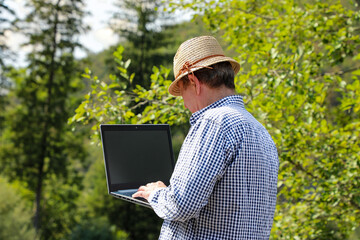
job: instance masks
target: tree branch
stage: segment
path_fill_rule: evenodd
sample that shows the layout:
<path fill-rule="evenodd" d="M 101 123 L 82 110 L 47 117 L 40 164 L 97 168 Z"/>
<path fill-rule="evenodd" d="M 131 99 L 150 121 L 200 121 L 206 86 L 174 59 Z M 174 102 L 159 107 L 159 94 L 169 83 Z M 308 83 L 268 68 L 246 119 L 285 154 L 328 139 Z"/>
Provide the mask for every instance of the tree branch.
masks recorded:
<path fill-rule="evenodd" d="M 326 75 L 326 74 L 333 75 L 340 75 L 340 76 L 350 72 L 352 72 L 356 70 L 359 70 L 360 68 L 360 66 L 356 66 L 358 67 L 350 68 L 345 70 L 341 70 L 336 72 L 327 72 L 323 73 L 318 77 L 322 77 Z"/>
<path fill-rule="evenodd" d="M 360 205 L 357 203 L 352 199 L 350 201 L 351 205 L 355 207 L 356 209 L 360 210 Z"/>
<path fill-rule="evenodd" d="M 276 18 L 271 17 L 257 14 L 253 12 L 251 12 L 251 10 L 246 11 L 246 10 L 239 8 L 231 8 L 229 9 L 236 10 L 243 12 L 247 14 L 251 14 L 266 20 L 276 20 Z"/>
<path fill-rule="evenodd" d="M 310 176 L 315 179 L 318 179 L 318 177 L 317 177 L 310 172 L 307 171 L 301 164 L 297 163 L 294 161 L 290 159 L 288 159 L 286 160 L 293 164 L 296 168 L 300 170 L 309 176 Z"/>

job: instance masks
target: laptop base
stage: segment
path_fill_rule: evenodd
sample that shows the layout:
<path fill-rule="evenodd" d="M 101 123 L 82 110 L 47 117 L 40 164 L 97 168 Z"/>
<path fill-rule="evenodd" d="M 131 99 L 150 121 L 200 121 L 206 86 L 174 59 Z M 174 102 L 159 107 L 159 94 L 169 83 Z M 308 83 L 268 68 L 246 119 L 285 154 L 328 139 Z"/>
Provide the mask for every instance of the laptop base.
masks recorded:
<path fill-rule="evenodd" d="M 147 207 L 151 209 L 152 209 L 151 205 L 148 203 L 146 199 L 142 198 L 135 198 L 119 194 L 116 192 L 112 192 L 109 194 L 115 197 L 129 202 L 138 204 L 142 206 Z"/>

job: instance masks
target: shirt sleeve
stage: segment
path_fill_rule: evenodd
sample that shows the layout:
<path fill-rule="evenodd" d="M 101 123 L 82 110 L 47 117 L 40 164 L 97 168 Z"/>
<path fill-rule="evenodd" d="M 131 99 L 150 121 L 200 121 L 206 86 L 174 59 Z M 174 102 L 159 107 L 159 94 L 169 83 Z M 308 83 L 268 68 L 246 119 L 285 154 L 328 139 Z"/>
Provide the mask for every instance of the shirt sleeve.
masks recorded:
<path fill-rule="evenodd" d="M 190 130 L 184 142 L 175 168 L 168 187 L 153 192 L 149 199 L 152 207 L 158 216 L 166 220 L 177 221 L 187 221 L 188 219 L 195 218 L 199 215 L 200 210 L 207 204 L 210 196 L 218 179 L 220 179 L 224 172 L 226 167 L 227 151 L 225 136 L 220 125 L 216 122 L 209 120 L 199 120 Z"/>

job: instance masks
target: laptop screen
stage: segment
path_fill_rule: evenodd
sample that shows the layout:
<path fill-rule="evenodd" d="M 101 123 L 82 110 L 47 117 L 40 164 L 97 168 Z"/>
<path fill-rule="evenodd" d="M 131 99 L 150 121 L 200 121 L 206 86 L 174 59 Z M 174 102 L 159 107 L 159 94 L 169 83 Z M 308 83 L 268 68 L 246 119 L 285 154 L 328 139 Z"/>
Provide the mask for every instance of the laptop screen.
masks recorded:
<path fill-rule="evenodd" d="M 123 189 L 137 188 L 141 185 L 159 180 L 168 185 L 174 166 L 171 142 L 170 129 L 168 125 L 101 125 L 101 131 L 108 185 L 110 192 Z"/>

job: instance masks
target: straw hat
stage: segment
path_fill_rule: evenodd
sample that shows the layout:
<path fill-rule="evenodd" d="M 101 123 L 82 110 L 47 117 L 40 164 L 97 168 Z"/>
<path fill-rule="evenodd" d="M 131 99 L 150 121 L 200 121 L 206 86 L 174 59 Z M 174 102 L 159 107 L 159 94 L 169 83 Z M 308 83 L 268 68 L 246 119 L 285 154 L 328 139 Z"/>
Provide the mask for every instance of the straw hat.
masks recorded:
<path fill-rule="evenodd" d="M 240 64 L 233 59 L 225 56 L 223 51 L 219 43 L 214 37 L 210 36 L 202 36 L 190 39 L 181 44 L 174 58 L 173 65 L 175 80 L 171 84 L 168 90 L 170 94 L 176 96 L 180 96 L 180 91 L 178 85 L 179 80 L 183 77 L 188 74 L 196 71 L 200 69 L 205 68 L 216 63 L 228 61 L 231 65 L 236 75 L 240 69 Z"/>

